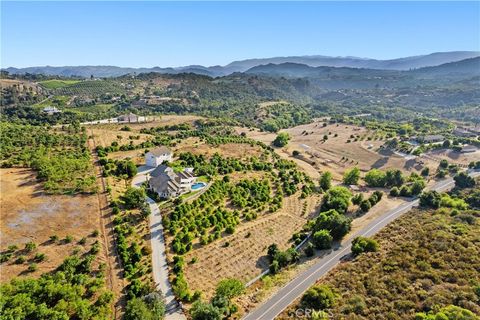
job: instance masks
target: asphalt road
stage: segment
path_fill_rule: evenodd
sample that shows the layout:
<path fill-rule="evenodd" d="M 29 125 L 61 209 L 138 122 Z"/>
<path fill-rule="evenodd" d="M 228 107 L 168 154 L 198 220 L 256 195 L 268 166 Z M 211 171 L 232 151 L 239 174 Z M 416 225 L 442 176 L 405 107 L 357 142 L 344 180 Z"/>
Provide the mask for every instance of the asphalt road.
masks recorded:
<path fill-rule="evenodd" d="M 330 253 L 323 257 L 311 267 L 299 275 L 261 305 L 243 318 L 245 320 L 272 320 L 298 298 L 321 277 L 327 273 L 332 269 L 344 258 L 351 253 L 351 240 L 358 236 L 372 236 L 393 221 L 419 204 L 418 198 L 403 204 L 379 217 L 353 235 L 345 242 L 332 249 Z M 452 178 L 448 178 L 437 183 L 429 189 L 431 190 L 442 191 L 446 191 L 454 186 L 454 182 Z M 475 177 L 480 175 L 479 171 L 474 172 L 470 172 L 470 175 Z"/>

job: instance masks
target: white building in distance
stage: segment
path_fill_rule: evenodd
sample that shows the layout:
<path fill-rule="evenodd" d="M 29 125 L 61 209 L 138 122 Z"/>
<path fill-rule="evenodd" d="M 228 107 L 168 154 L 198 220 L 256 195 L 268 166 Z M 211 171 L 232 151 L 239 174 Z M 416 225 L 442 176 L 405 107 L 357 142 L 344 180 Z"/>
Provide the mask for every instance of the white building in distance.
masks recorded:
<path fill-rule="evenodd" d="M 145 160 L 146 166 L 152 167 L 156 167 L 163 163 L 164 162 L 170 162 L 172 159 L 172 154 L 171 150 L 164 146 L 162 146 L 154 149 L 145 154 Z"/>

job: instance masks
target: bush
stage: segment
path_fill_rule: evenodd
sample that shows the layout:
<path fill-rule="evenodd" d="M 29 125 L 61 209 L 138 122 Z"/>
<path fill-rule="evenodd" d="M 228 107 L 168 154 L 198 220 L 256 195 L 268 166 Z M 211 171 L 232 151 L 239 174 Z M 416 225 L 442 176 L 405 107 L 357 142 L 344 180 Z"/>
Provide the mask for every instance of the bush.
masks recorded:
<path fill-rule="evenodd" d="M 355 194 L 352 198 L 352 203 L 356 205 L 358 205 L 363 201 L 363 197 L 364 198 L 362 193 L 359 193 Z"/>
<path fill-rule="evenodd" d="M 283 147 L 287 145 L 290 139 L 290 136 L 287 134 L 289 133 L 279 133 L 273 142 L 273 145 L 277 147 Z"/>
<path fill-rule="evenodd" d="M 360 177 L 360 170 L 356 167 L 346 171 L 343 178 L 343 183 L 346 185 L 354 185 L 358 184 L 358 181 Z"/>
<path fill-rule="evenodd" d="M 226 279 L 222 280 L 218 283 L 216 288 L 215 295 L 225 297 L 228 299 L 230 299 L 241 294 L 244 290 L 245 288 L 242 282 L 236 279 L 231 278 L 233 279 Z"/>
<path fill-rule="evenodd" d="M 327 172 L 322 173 L 319 183 L 320 184 L 320 188 L 324 191 L 326 191 L 330 189 L 332 185 L 332 175 L 329 171 L 325 171 Z"/>
<path fill-rule="evenodd" d="M 399 191 L 398 187 L 394 186 L 396 187 L 391 188 L 390 193 L 391 196 L 396 197 L 400 195 L 400 191 Z"/>
<path fill-rule="evenodd" d="M 373 239 L 365 237 L 356 237 L 352 242 L 352 253 L 356 256 L 362 253 L 367 252 L 374 252 L 378 250 L 378 242 Z"/>
<path fill-rule="evenodd" d="M 193 320 L 222 320 L 223 316 L 221 310 L 210 303 L 206 303 L 200 300 L 194 302 L 190 311 L 190 314 Z"/>
<path fill-rule="evenodd" d="M 308 257 L 312 257 L 315 253 L 314 249 L 314 245 L 310 242 L 308 242 L 304 250 L 306 256 Z"/>
<path fill-rule="evenodd" d="M 324 229 L 329 231 L 334 240 L 340 240 L 350 231 L 351 227 L 351 220 L 343 215 L 339 214 L 336 210 L 328 210 L 330 211 L 323 212 L 316 218 L 314 226 L 313 231 L 316 231 Z"/>
<path fill-rule="evenodd" d="M 331 307 L 335 302 L 335 295 L 329 286 L 322 285 L 318 285 L 310 288 L 303 296 L 301 300 L 301 304 L 306 308 L 310 308 L 316 310 L 323 310 Z"/>
<path fill-rule="evenodd" d="M 33 263 L 29 264 L 27 271 L 30 272 L 35 272 L 38 268 L 38 267 L 36 263 Z"/>
<path fill-rule="evenodd" d="M 323 230 L 316 231 L 313 235 L 313 237 L 312 241 L 316 248 L 321 250 L 323 249 L 327 249 L 331 248 L 332 242 L 333 239 L 328 230 L 323 229 Z"/>
<path fill-rule="evenodd" d="M 360 208 L 362 211 L 363 212 L 368 212 L 371 208 L 372 205 L 371 205 L 370 201 L 366 200 L 363 200 L 360 204 Z"/>
<path fill-rule="evenodd" d="M 126 207 L 129 209 L 138 208 L 144 203 L 146 195 L 144 189 L 140 188 L 129 187 L 122 198 L 124 202 Z"/>
<path fill-rule="evenodd" d="M 25 251 L 29 252 L 33 251 L 37 247 L 35 243 L 31 241 L 25 244 Z"/>
<path fill-rule="evenodd" d="M 455 186 L 458 188 L 470 188 L 474 186 L 475 186 L 475 182 L 474 178 L 470 176 L 466 173 L 465 172 L 461 172 L 454 176 Z"/>
<path fill-rule="evenodd" d="M 350 205 L 350 199 L 352 195 L 350 191 L 346 187 L 336 186 L 338 187 L 333 187 L 327 191 L 322 200 L 321 211 L 327 211 L 333 209 L 341 213 L 345 213 Z"/>
<path fill-rule="evenodd" d="M 436 191 L 430 191 L 426 192 L 423 192 L 420 197 L 420 206 L 423 207 L 428 207 L 436 209 L 440 207 L 441 199 L 442 198 L 440 194 Z"/>

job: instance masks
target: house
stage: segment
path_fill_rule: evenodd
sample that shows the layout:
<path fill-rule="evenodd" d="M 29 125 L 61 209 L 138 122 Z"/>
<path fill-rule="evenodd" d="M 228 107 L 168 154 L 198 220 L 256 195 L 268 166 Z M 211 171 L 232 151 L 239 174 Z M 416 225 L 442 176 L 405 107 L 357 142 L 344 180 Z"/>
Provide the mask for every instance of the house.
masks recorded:
<path fill-rule="evenodd" d="M 162 164 L 152 171 L 147 178 L 148 182 L 149 188 L 156 193 L 162 198 L 168 199 L 188 192 L 192 190 L 192 185 L 195 183 L 196 179 L 191 173 L 183 171 L 184 172 L 177 173 L 171 168 L 167 166 Z"/>
<path fill-rule="evenodd" d="M 154 149 L 145 154 L 145 162 L 147 166 L 152 167 L 156 167 L 163 163 L 164 162 L 170 162 L 172 159 L 172 153 L 167 147 L 163 146 Z"/>
<path fill-rule="evenodd" d="M 139 117 L 136 115 L 132 113 L 127 114 L 123 115 L 122 115 L 117 118 L 118 122 L 121 123 L 134 123 L 139 122 Z"/>
<path fill-rule="evenodd" d="M 48 106 L 43 109 L 43 112 L 49 114 L 47 115 L 52 115 L 57 113 L 61 113 L 62 111 L 55 107 L 49 106 Z"/>

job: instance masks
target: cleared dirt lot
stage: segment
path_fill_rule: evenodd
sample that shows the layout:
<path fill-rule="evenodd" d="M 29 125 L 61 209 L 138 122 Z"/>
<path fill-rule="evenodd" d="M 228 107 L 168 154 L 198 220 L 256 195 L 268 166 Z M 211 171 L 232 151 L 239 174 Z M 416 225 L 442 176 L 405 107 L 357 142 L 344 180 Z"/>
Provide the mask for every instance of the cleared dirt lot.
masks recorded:
<path fill-rule="evenodd" d="M 184 271 L 191 290 L 200 290 L 207 298 L 212 295 L 217 283 L 224 278 L 236 278 L 242 281 L 247 282 L 269 267 L 266 253 L 268 245 L 275 243 L 282 249 L 288 248 L 291 244 L 289 240 L 291 235 L 300 230 L 306 222 L 308 217 L 314 215 L 318 212 L 319 196 L 313 196 L 306 199 L 299 199 L 297 195 L 283 199 L 283 207 L 278 212 L 266 214 L 253 221 L 240 224 L 234 234 L 218 240 L 208 245 L 199 247 L 186 254 Z M 195 264 L 189 263 L 194 256 L 199 260 Z M 306 205 L 305 211 L 301 210 Z M 225 246 L 228 241 L 229 245 Z"/>
<path fill-rule="evenodd" d="M 16 276 L 28 274 L 24 273 L 36 252 L 45 253 L 47 257 L 46 261 L 37 263 L 39 269 L 32 273 L 28 273 L 29 276 L 36 276 L 54 269 L 76 248 L 87 251 L 96 238 L 91 236 L 92 232 L 98 228 L 99 218 L 98 200 L 96 195 L 80 195 L 76 196 L 58 195 L 47 195 L 43 193 L 40 183 L 35 182 L 35 173 L 27 169 L 9 168 L 11 169 L 0 169 L 0 189 L 1 193 L 0 202 L 1 251 L 5 250 L 9 245 L 17 245 L 19 249 L 23 249 L 26 242 L 32 241 L 37 244 L 37 248 L 32 253 L 16 252 L 9 261 L 1 265 L 0 281 L 5 282 Z M 14 260 L 20 255 L 25 255 L 28 260 L 24 263 L 15 265 Z M 51 243 L 49 237 L 56 234 L 60 240 L 56 243 Z M 62 241 L 68 235 L 73 236 L 73 241 L 67 244 Z M 86 245 L 80 245 L 77 241 L 86 236 Z M 103 254 L 98 254 L 98 262 L 104 262 Z"/>
<path fill-rule="evenodd" d="M 276 148 L 275 151 L 281 156 L 295 161 L 299 166 L 303 170 L 314 179 L 318 178 L 321 171 L 331 171 L 334 179 L 341 180 L 344 172 L 355 165 L 363 171 L 367 171 L 373 168 L 382 169 L 397 168 L 406 172 L 421 170 L 422 164 L 429 161 L 417 158 L 408 160 L 394 153 L 378 149 L 384 142 L 384 137 L 363 127 L 343 124 L 329 124 L 323 127 L 323 121 L 317 121 L 312 123 L 282 130 L 279 132 L 287 132 L 291 138 L 289 144 L 283 148 Z M 237 132 L 245 132 L 248 137 L 270 144 L 275 138 L 276 134 L 256 130 L 250 131 L 243 128 L 236 128 Z M 300 156 L 293 157 L 292 153 L 296 150 L 300 152 Z M 328 139 L 324 140 L 325 135 Z"/>

